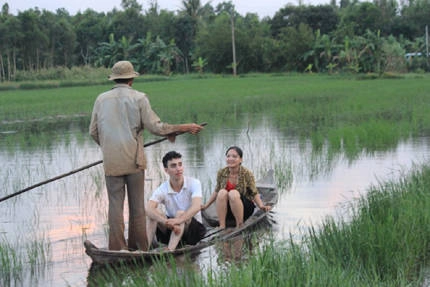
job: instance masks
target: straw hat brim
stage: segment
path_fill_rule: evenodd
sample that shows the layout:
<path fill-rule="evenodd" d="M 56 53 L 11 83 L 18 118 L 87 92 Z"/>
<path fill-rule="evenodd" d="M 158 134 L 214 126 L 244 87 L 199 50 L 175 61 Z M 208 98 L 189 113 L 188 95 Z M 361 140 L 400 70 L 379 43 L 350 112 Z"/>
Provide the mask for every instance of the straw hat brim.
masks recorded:
<path fill-rule="evenodd" d="M 108 78 L 109 80 L 124 79 L 129 79 L 137 77 L 140 75 L 138 72 L 131 72 L 133 73 L 123 74 L 111 74 Z"/>

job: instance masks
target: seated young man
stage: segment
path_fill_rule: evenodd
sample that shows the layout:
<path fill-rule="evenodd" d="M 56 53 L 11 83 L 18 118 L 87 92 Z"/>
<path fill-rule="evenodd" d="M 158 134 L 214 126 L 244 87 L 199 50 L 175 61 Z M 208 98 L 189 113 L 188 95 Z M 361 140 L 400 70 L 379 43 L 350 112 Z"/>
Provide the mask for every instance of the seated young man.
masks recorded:
<path fill-rule="evenodd" d="M 159 242 L 167 244 L 167 250 L 175 250 L 180 241 L 186 244 L 194 245 L 203 238 L 206 229 L 202 223 L 202 217 L 200 211 L 202 200 L 202 192 L 200 180 L 183 175 L 184 171 L 181 154 L 174 151 L 170 151 L 164 156 L 162 160 L 165 171 L 169 176 L 169 180 L 162 183 L 153 193 L 146 206 L 147 220 L 147 232 L 149 245 L 153 242 L 155 233 Z M 160 204 L 164 204 L 166 215 L 158 208 Z"/>

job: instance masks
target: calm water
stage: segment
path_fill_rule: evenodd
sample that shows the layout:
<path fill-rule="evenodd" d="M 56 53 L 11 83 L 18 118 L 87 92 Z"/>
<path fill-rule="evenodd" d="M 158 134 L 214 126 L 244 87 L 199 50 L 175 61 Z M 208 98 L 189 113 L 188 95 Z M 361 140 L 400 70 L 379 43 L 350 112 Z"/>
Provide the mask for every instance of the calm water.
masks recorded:
<path fill-rule="evenodd" d="M 318 152 L 313 151 L 310 143 L 293 137 L 286 136 L 287 132 L 276 130 L 267 121 L 254 128 L 243 127 L 232 129 L 226 128 L 216 131 L 209 126 L 198 136 L 184 135 L 178 137 L 176 143 L 163 142 L 146 149 L 148 164 L 146 190 L 148 194 L 166 177 L 159 161 L 164 153 L 173 149 L 183 153 L 187 174 L 198 178 L 202 181 L 206 199 L 214 188 L 216 171 L 225 164 L 224 152 L 229 145 L 240 145 L 244 151 L 244 165 L 254 171 L 257 178 L 263 175 L 267 169 L 274 168 L 277 176 L 277 182 L 281 195 L 272 217 L 276 222 L 272 229 L 276 240 L 283 240 L 291 233 L 299 238 L 302 231 L 312 224 L 316 226 L 327 216 L 348 216 L 348 203 L 366 192 L 367 188 L 381 181 L 396 178 L 405 173 L 414 165 L 427 161 L 430 156 L 430 138 L 419 138 L 401 142 L 387 150 L 375 151 L 371 153 L 362 152 L 351 159 L 342 153 L 332 154 L 324 147 Z M 50 243 L 49 253 L 46 261 L 38 262 L 36 270 L 24 268 L 22 281 L 13 285 L 20 286 L 86 286 L 90 273 L 91 259 L 84 253 L 83 240 L 89 239 L 99 246 L 106 246 L 106 234 L 107 204 L 102 166 L 100 165 L 27 192 L 14 198 L 0 203 L 0 237 L 22 252 L 26 252 L 34 242 Z M 80 129 L 67 131 L 67 139 L 59 134 L 50 145 L 29 148 L 17 147 L 5 140 L 8 134 L 0 135 L 0 160 L 2 167 L 0 174 L 2 186 L 0 193 L 1 197 L 39 182 L 81 167 L 101 159 L 99 148 Z M 196 269 L 203 270 L 213 265 L 212 260 L 219 262 L 217 255 L 222 246 L 205 249 L 195 260 Z"/>

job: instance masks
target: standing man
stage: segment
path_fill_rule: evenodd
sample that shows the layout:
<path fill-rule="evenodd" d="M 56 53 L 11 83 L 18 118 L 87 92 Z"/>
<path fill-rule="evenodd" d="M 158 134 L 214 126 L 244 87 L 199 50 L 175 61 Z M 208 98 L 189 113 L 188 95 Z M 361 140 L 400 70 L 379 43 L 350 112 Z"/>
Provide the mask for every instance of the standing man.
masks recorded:
<path fill-rule="evenodd" d="M 155 135 L 167 136 L 172 143 L 175 139 L 176 133 L 188 132 L 195 135 L 201 131 L 202 126 L 193 123 L 187 124 L 172 125 L 161 122 L 157 114 L 153 111 L 146 95 L 132 88 L 133 81 L 139 74 L 134 69 L 132 64 L 128 61 L 118 61 L 112 68 L 112 73 L 108 79 L 115 81 L 114 88 L 98 96 L 94 105 L 89 131 L 92 137 L 102 150 L 105 176 L 109 202 L 108 220 L 109 228 L 109 250 L 132 250 L 137 249 L 148 250 L 144 204 L 144 171 L 146 167 L 142 133 L 145 128 Z M 128 245 L 124 236 L 124 217 L 123 213 L 125 194 L 127 190 L 129 213 Z"/>
<path fill-rule="evenodd" d="M 202 199 L 201 181 L 191 177 L 187 177 L 183 175 L 184 169 L 182 161 L 182 154 L 172 151 L 166 154 L 162 160 L 165 172 L 169 175 L 169 179 L 160 185 L 153 193 L 146 206 L 147 218 L 147 230 L 149 243 L 153 242 L 155 232 L 159 241 L 166 244 L 168 250 L 175 250 L 178 244 L 181 240 L 186 244 L 194 245 L 202 239 L 206 231 L 206 229 L 202 223 L 202 218 L 200 210 Z M 165 214 L 157 207 L 162 203 L 165 207 Z"/>

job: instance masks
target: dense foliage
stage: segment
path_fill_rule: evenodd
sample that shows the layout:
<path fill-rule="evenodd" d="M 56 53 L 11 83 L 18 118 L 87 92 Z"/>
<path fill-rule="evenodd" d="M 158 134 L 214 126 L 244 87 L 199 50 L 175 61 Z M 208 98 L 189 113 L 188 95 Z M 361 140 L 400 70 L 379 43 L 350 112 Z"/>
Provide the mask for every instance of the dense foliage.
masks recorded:
<path fill-rule="evenodd" d="M 8 3 L 4 4 L 0 13 L 0 81 L 22 80 L 21 71 L 37 71 L 59 67 L 88 66 L 109 67 L 118 59 L 130 59 L 140 72 L 162 74 L 200 72 L 230 73 L 235 67 L 239 73 L 288 71 L 309 72 L 335 72 L 342 71 L 366 73 L 401 72 L 412 70 L 429 70 L 426 37 L 426 27 L 430 13 L 430 0 L 401 1 L 393 0 L 376 0 L 369 2 L 342 0 L 338 3 L 334 0 L 328 5 L 285 5 L 273 17 L 259 18 L 257 14 L 249 13 L 243 16 L 236 12 L 231 1 L 222 3 L 214 7 L 209 3 L 203 6 L 200 0 L 183 0 L 180 11 L 160 10 L 156 0 L 151 2 L 150 8 L 144 12 L 137 0 L 122 0 L 122 10 L 114 9 L 107 13 L 100 13 L 90 9 L 71 15 L 64 9 L 58 9 L 55 13 L 37 8 L 21 11 L 16 15 L 10 14 Z M 233 38 L 235 45 L 236 62 L 233 62 Z M 405 53 L 414 53 L 415 57 L 405 57 Z"/>

